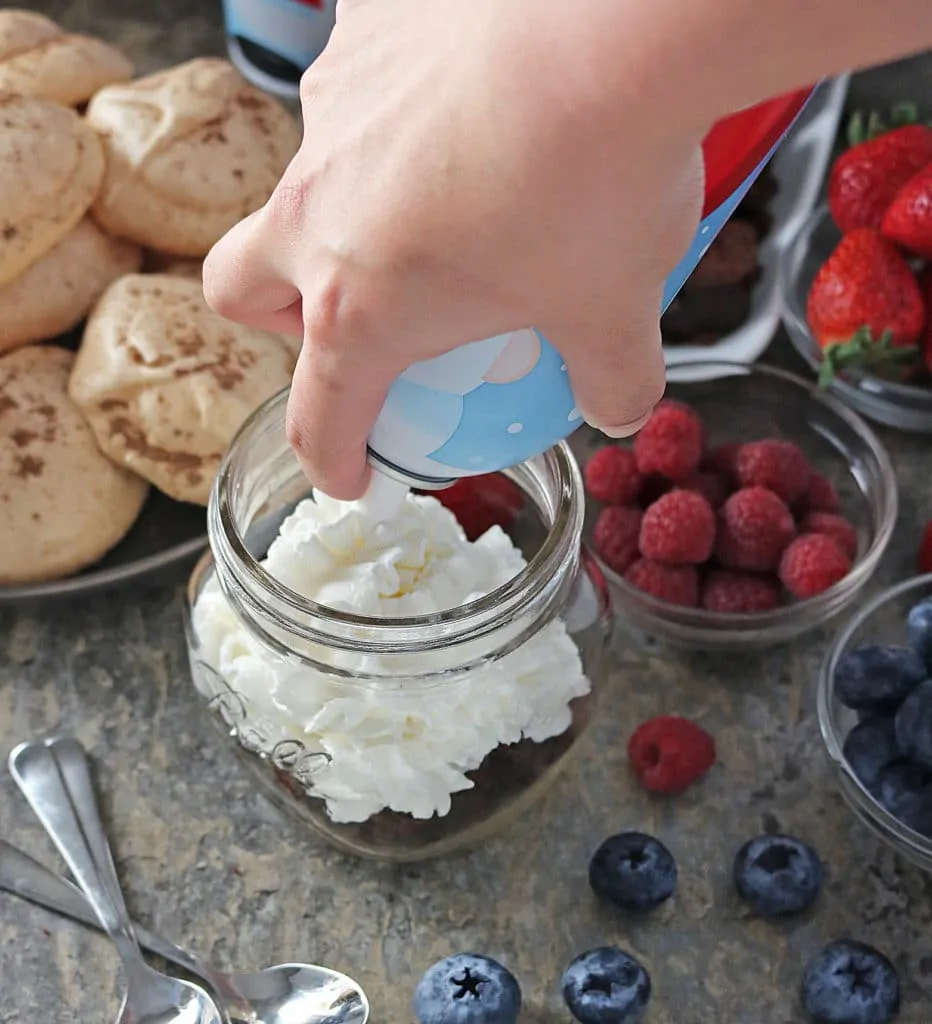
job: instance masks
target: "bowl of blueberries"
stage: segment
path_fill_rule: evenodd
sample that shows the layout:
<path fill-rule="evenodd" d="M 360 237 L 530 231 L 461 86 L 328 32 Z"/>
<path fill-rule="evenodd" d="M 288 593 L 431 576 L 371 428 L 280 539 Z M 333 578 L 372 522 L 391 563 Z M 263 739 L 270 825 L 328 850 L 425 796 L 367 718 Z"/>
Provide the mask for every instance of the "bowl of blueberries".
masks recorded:
<path fill-rule="evenodd" d="M 909 860 L 932 872 L 932 573 L 908 579 L 884 591 L 863 606 L 837 636 L 825 660 L 818 687 L 818 715 L 823 741 L 837 769 L 841 794 L 862 822 Z"/>

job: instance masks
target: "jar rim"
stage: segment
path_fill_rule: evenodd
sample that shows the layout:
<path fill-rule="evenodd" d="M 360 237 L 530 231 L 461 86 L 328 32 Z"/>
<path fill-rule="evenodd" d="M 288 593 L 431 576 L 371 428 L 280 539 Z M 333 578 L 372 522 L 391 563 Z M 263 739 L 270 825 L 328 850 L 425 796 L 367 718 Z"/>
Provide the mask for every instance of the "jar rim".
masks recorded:
<path fill-rule="evenodd" d="M 222 461 L 211 494 L 208 512 L 208 534 L 215 561 L 232 577 L 241 596 L 261 594 L 275 606 L 273 615 L 279 625 L 310 641 L 360 650 L 360 630 L 369 638 L 361 646 L 374 653 L 398 653 L 400 644 L 416 646 L 423 650 L 473 641 L 499 629 L 508 615 L 519 614 L 559 587 L 567 559 L 579 551 L 584 511 L 582 477 L 575 459 L 565 441 L 505 474 L 551 505 L 546 537 L 521 571 L 487 594 L 454 608 L 424 615 L 391 617 L 365 616 L 328 607 L 303 596 L 276 579 L 249 550 L 234 511 L 237 464 L 242 450 L 262 433 L 279 424 L 283 432 L 289 387 L 260 405 L 240 428 Z M 544 475 L 551 481 L 545 494 Z"/>

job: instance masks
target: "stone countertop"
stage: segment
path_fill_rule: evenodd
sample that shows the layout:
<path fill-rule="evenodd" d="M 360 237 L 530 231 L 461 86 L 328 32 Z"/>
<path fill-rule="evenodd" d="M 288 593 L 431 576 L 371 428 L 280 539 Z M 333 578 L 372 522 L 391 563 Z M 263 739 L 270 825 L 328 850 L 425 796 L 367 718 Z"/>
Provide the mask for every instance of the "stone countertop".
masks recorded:
<path fill-rule="evenodd" d="M 803 963 L 826 941 L 846 935 L 874 943 L 895 959 L 905 988 L 904 1024 L 932 1020 L 932 883 L 873 839 L 840 802 L 823 757 L 815 716 L 814 684 L 828 637 L 822 633 L 795 647 L 744 660 L 698 655 L 679 661 L 647 660 L 616 649 L 612 684 L 594 737 L 538 809 L 505 834 L 466 856 L 413 868 L 392 868 L 349 860 L 314 841 L 255 793 L 238 765 L 203 726 L 187 673 L 178 589 L 115 595 L 43 612 L 0 614 L 0 757 L 24 738 L 60 729 L 74 732 L 98 758 L 100 792 L 130 906 L 138 919 L 223 964 L 245 968 L 294 959 L 334 965 L 359 979 L 371 997 L 374 1022 L 407 1022 L 413 986 L 431 961 L 455 951 L 472 948 L 503 959 L 525 986 L 528 1024 L 565 1022 L 557 981 L 573 955 L 596 944 L 615 943 L 644 959 L 654 979 L 650 1024 L 790 1024 L 801 1020 L 796 994 Z M 115 957 L 104 940 L 4 894 L 0 896 L 0 1024 L 48 1020 L 100 1024 L 114 1020 L 119 994 Z M 775 827 L 812 839 L 828 863 L 828 887 L 814 914 L 783 927 L 747 920 L 729 885 L 731 857 L 744 838 Z M 124 46 L 144 70 L 223 49 L 218 14 L 210 4 L 164 0 L 141 18 L 117 0 L 40 0 L 38 6 L 73 28 L 97 32 Z M 663 837 L 679 859 L 681 882 L 674 898 L 659 916 L 629 922 L 596 906 L 586 883 L 587 859 L 602 837 L 623 828 L 640 828 Z M 623 743 L 634 723 L 659 712 L 687 713 L 709 726 L 719 742 L 720 764 L 704 783 L 671 803 L 650 799 L 630 782 Z M 930 440 L 884 432 L 903 486 L 902 517 L 881 579 L 910 572 L 919 526 L 932 510 L 927 473 Z M 932 61 L 920 59 L 859 77 L 853 87 L 861 105 L 929 93 Z M 12 783 L 0 773 L 0 816 L 4 835 L 53 865 L 57 860 Z M 778 343 L 775 358 L 794 365 Z"/>

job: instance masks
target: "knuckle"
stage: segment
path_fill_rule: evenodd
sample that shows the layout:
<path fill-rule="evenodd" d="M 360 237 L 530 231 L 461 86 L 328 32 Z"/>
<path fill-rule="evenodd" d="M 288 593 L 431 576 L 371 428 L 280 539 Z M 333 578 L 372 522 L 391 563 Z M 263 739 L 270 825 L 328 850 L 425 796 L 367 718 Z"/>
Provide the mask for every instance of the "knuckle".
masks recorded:
<path fill-rule="evenodd" d="M 312 190 L 312 176 L 304 173 L 298 174 L 286 173 L 273 192 L 263 211 L 263 226 L 266 232 L 277 234 L 292 235 L 303 222 Z"/>

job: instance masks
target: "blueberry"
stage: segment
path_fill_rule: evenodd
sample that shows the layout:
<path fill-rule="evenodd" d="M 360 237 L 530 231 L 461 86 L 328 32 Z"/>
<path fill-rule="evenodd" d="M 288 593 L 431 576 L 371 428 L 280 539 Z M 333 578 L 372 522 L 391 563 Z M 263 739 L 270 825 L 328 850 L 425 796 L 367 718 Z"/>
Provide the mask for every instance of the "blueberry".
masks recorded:
<path fill-rule="evenodd" d="M 929 676 L 925 665 L 913 647 L 869 645 L 850 652 L 839 661 L 834 676 L 835 694 L 842 703 L 855 711 L 894 711 L 912 690 Z"/>
<path fill-rule="evenodd" d="M 932 672 L 932 598 L 927 598 L 914 606 L 907 615 L 907 635 L 910 644 L 923 660 L 927 668 Z"/>
<path fill-rule="evenodd" d="M 741 847 L 735 857 L 733 868 L 734 883 L 741 898 L 758 914 L 769 917 L 798 913 L 811 905 L 818 896 L 823 880 L 823 867 L 818 855 L 808 844 L 788 835 L 764 835 L 750 840 Z"/>
<path fill-rule="evenodd" d="M 870 789 L 874 785 L 881 770 L 902 757 L 896 738 L 894 719 L 888 716 L 871 716 L 862 720 L 850 730 L 846 738 L 843 747 L 843 754 L 850 768 L 866 788 Z"/>
<path fill-rule="evenodd" d="M 580 955 L 569 966 L 563 975 L 562 988 L 564 1000 L 575 1019 L 583 1024 L 638 1024 L 643 1018 L 651 993 L 650 975 L 639 961 L 627 953 L 613 947 L 600 947 Z"/>
<path fill-rule="evenodd" d="M 927 680 L 914 689 L 902 704 L 896 715 L 895 722 L 897 742 L 906 757 L 922 767 L 932 771 L 932 680 Z"/>
<path fill-rule="evenodd" d="M 517 1024 L 521 1006 L 521 992 L 517 981 L 507 969 L 496 961 L 482 955 L 461 953 L 440 961 L 427 970 L 417 987 L 414 997 L 414 1009 L 419 1024 Z"/>
<path fill-rule="evenodd" d="M 674 890 L 677 879 L 677 867 L 671 852 L 657 839 L 639 832 L 626 832 L 609 837 L 601 844 L 590 861 L 589 872 L 590 886 L 599 897 L 629 911 L 647 911 L 668 899 Z"/>
<path fill-rule="evenodd" d="M 922 835 L 932 838 L 932 791 L 929 774 L 923 769 L 908 762 L 899 762 L 882 770 L 871 789 L 879 803 L 903 824 Z"/>
<path fill-rule="evenodd" d="M 801 985 L 801 998 L 803 1007 L 813 1024 L 887 1024 L 897 1016 L 901 1004 L 898 978 L 892 963 L 882 954 L 871 946 L 850 940 L 841 940 L 829 944 L 810 961 L 806 968 Z"/>

